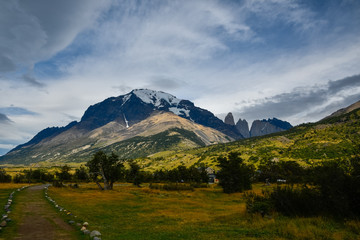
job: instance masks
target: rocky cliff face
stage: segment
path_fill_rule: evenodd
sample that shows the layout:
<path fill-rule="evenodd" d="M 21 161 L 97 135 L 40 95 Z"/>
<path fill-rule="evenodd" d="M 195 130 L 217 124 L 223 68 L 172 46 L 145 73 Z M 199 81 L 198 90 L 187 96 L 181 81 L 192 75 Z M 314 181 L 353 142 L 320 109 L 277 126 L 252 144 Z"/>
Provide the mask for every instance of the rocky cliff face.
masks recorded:
<path fill-rule="evenodd" d="M 235 126 L 235 123 L 234 118 L 231 112 L 229 112 L 226 117 L 225 116 L 224 122 L 229 125 Z"/>
<path fill-rule="evenodd" d="M 265 120 L 267 119 L 259 120 L 255 120 L 252 124 L 250 132 L 250 136 L 253 137 L 258 136 L 262 136 L 268 134 L 274 133 L 287 130 L 291 128 L 293 126 L 289 123 L 275 118 L 271 119 Z"/>
<path fill-rule="evenodd" d="M 244 138 L 249 138 L 250 136 L 249 128 L 248 123 L 245 119 L 243 120 L 240 118 L 236 124 L 236 127 L 240 133 Z"/>

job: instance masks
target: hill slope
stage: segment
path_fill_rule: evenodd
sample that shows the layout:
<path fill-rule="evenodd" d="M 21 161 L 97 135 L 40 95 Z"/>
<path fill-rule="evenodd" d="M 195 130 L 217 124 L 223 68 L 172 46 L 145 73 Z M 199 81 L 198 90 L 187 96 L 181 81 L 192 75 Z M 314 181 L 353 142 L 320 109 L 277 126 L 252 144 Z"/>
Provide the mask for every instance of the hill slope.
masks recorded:
<path fill-rule="evenodd" d="M 149 170 L 153 170 L 161 168 L 170 168 L 175 167 L 180 164 L 184 164 L 189 166 L 194 164 L 199 166 L 203 164 L 210 166 L 216 169 L 217 162 L 217 158 L 226 154 L 231 151 L 236 151 L 241 153 L 243 159 L 250 163 L 257 165 L 264 161 L 278 161 L 282 160 L 287 161 L 291 160 L 296 161 L 305 166 L 315 164 L 321 161 L 341 159 L 345 160 L 356 156 L 360 156 L 360 110 L 356 109 L 348 113 L 339 116 L 327 118 L 316 123 L 304 124 L 295 127 L 287 131 L 276 133 L 270 135 L 240 140 L 233 142 L 179 152 L 169 152 L 159 153 L 147 158 L 138 159 L 139 162 Z"/>
<path fill-rule="evenodd" d="M 27 145 L 13 150 L 1 158 L 1 164 L 24 164 L 28 165 L 33 163 L 44 162 L 49 164 L 69 162 L 83 162 L 88 161 L 92 154 L 100 149 L 106 151 L 114 151 L 122 157 L 142 157 L 160 151 L 172 149 L 185 149 L 213 144 L 232 141 L 232 139 L 226 135 L 216 130 L 190 121 L 168 112 L 155 112 L 150 117 L 127 128 L 120 123 L 115 121 L 110 122 L 103 126 L 90 131 L 86 131 L 80 126 L 76 125 L 69 129 L 46 139 L 31 145 Z"/>

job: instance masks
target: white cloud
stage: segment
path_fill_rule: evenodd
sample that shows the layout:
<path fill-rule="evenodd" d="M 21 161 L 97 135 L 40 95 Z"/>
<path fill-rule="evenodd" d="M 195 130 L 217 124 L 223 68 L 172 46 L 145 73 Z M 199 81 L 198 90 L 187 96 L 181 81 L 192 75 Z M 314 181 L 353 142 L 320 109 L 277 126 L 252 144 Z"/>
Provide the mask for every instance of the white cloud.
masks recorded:
<path fill-rule="evenodd" d="M 16 65 L 20 71 L 22 68 L 31 69 L 36 62 L 47 59 L 66 47 L 72 42 L 79 32 L 89 27 L 94 23 L 95 17 L 104 7 L 108 5 L 108 1 L 73 1 L 69 0 L 61 1 L 52 1 L 42 0 L 32 1 L 21 0 L 17 1 L 1 1 L 0 6 L 0 15 L 2 20 L 0 22 L 0 30 L 2 33 L 0 40 L 0 59 L 7 62 L 9 67 L 3 70 L 12 71 Z"/>
<path fill-rule="evenodd" d="M 13 105 L 41 114 L 37 115 L 13 118 L 15 128 L 9 133 L 9 139 L 18 139 L 19 144 L 43 128 L 50 126 L 63 126 L 74 119 L 79 119 L 88 106 L 111 96 L 124 94 L 134 88 L 151 88 L 168 91 L 180 98 L 192 100 L 197 105 L 218 114 L 235 110 L 289 91 L 295 88 L 326 84 L 330 79 L 334 80 L 357 74 L 360 68 L 359 34 L 355 31 L 348 34 L 339 34 L 326 26 L 329 16 L 314 12 L 298 1 L 273 0 L 219 1 L 214 0 L 184 1 L 56 1 L 39 0 L 35 1 L 9 1 L 0 3 L 0 29 L 2 33 L 0 40 L 0 72 L 18 71 L 0 76 L 0 108 Z M 58 76 L 45 75 L 38 79 L 35 73 L 27 72 L 34 64 L 48 59 L 62 75 Z M 357 93 L 343 92 L 344 97 Z M 7 137 L 3 134 L 0 143 L 4 143 Z M 23 78 L 21 84 L 12 80 Z M 29 88 L 29 83 L 39 88 Z"/>

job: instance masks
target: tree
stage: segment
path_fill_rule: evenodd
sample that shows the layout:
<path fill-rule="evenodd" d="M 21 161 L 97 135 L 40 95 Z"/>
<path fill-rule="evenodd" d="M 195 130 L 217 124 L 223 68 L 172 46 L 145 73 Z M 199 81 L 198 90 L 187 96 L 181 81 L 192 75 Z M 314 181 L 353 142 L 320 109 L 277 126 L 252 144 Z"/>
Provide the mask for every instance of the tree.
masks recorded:
<path fill-rule="evenodd" d="M 0 182 L 4 183 L 7 182 L 11 182 L 11 176 L 8 174 L 7 174 L 5 170 L 1 168 L 0 171 Z"/>
<path fill-rule="evenodd" d="M 251 189 L 251 178 L 253 175 L 254 171 L 253 167 L 247 165 L 243 163 L 243 159 L 239 157 L 239 153 L 232 152 L 228 154 L 228 157 L 219 157 L 218 159 L 220 170 L 217 174 L 218 180 L 219 178 L 219 183 L 222 187 L 224 192 L 227 193 L 241 192 Z"/>
<path fill-rule="evenodd" d="M 129 163 L 130 167 L 129 172 L 128 170 L 127 180 L 133 182 L 134 185 L 140 187 L 140 185 L 142 182 L 144 177 L 143 173 L 140 168 L 140 166 L 133 161 L 132 161 Z"/>
<path fill-rule="evenodd" d="M 124 166 L 122 162 L 117 155 L 113 153 L 108 157 L 103 151 L 97 151 L 93 156 L 93 157 L 86 165 L 89 169 L 89 174 L 92 179 L 98 186 L 102 190 L 109 190 L 113 189 L 113 183 L 121 178 L 124 170 Z M 100 181 L 103 181 L 104 187 L 101 186 Z"/>
<path fill-rule="evenodd" d="M 61 171 L 56 173 L 56 174 L 61 182 L 64 181 L 70 181 L 71 179 L 71 174 L 68 172 L 72 169 L 67 165 L 65 165 L 61 167 Z"/>
<path fill-rule="evenodd" d="M 81 165 L 80 168 L 75 170 L 74 178 L 79 181 L 88 181 L 89 178 L 88 173 L 85 167 Z"/>

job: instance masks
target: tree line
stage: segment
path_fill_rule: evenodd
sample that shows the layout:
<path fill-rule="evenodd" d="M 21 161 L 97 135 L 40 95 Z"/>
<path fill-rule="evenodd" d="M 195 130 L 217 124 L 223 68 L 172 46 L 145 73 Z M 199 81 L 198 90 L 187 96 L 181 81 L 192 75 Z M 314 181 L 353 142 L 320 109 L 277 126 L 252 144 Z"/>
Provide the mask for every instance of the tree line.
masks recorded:
<path fill-rule="evenodd" d="M 226 156 L 217 157 L 219 170 L 216 174 L 220 185 L 225 193 L 243 192 L 252 189 L 252 184 L 256 182 L 262 182 L 269 184 L 286 181 L 286 184 L 279 184 L 270 191 L 265 191 L 259 195 L 248 191 L 245 195 L 247 210 L 253 213 L 269 214 L 274 211 L 285 215 L 294 216 L 328 215 L 340 217 L 360 216 L 360 158 L 356 157 L 350 160 L 323 161 L 313 166 L 305 167 L 294 161 L 279 161 L 275 159 L 261 162 L 257 169 L 251 164 L 246 164 L 239 153 L 231 152 Z M 8 182 L 12 181 L 16 183 L 25 182 L 65 182 L 94 181 L 101 190 L 111 190 L 116 181 L 122 181 L 131 182 L 138 187 L 142 182 L 159 183 L 207 183 L 209 179 L 205 167 L 186 167 L 182 165 L 170 170 L 158 170 L 152 173 L 143 171 L 136 162 L 123 160 L 113 153 L 109 155 L 99 150 L 86 165 L 82 166 L 71 173 L 71 168 L 66 165 L 53 173 L 43 169 L 34 169 L 25 170 L 11 178 L 4 169 L 0 169 L 0 182 Z M 126 163 L 129 167 L 125 167 Z"/>

